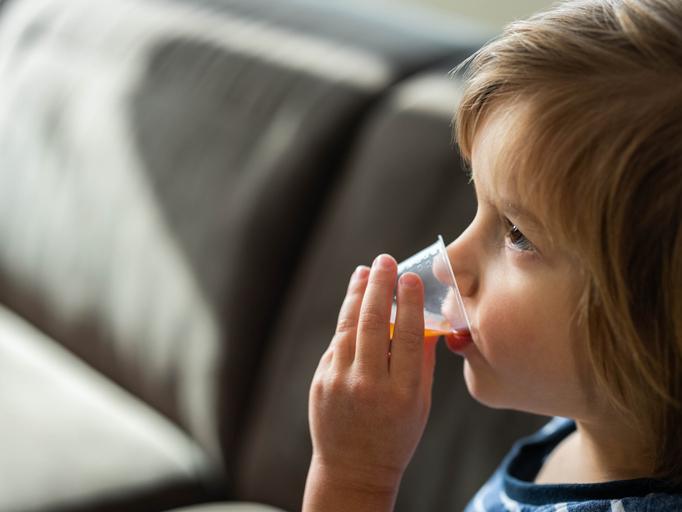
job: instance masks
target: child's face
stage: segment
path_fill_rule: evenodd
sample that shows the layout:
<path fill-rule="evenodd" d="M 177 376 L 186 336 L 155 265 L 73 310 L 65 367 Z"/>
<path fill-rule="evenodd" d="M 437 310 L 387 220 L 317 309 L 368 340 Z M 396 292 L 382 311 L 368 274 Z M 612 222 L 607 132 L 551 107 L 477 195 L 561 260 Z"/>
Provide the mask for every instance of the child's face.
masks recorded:
<path fill-rule="evenodd" d="M 579 417 L 594 411 L 593 399 L 590 395 L 584 356 L 585 339 L 573 317 L 582 283 L 578 267 L 566 250 L 550 245 L 547 234 L 538 223 L 539 212 L 531 205 L 519 205 L 514 193 L 517 184 L 511 171 L 505 168 L 505 152 L 509 155 L 508 135 L 519 129 L 520 114 L 505 116 L 492 114 L 474 139 L 471 164 L 478 202 L 477 216 L 464 233 L 448 247 L 448 252 L 471 323 L 473 343 L 460 350 L 465 359 L 465 379 L 470 392 L 476 399 L 492 407 L 511 408 L 540 414 Z"/>

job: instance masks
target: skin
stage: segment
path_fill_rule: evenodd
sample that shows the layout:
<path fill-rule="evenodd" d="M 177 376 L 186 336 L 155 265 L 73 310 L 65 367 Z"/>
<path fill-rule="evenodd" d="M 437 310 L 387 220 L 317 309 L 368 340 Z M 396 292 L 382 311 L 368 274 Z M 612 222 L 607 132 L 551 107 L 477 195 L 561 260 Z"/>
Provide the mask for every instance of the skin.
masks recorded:
<path fill-rule="evenodd" d="M 622 426 L 622 421 L 593 388 L 585 358 L 585 336 L 574 316 L 583 276 L 569 250 L 551 244 L 537 212 L 517 202 L 513 171 L 505 167 L 505 155 L 514 150 L 505 134 L 518 130 L 527 121 L 522 107 L 497 115 L 493 112 L 478 132 L 472 152 L 473 179 L 478 199 L 478 213 L 468 229 L 446 248 L 471 322 L 473 343 L 462 348 L 465 382 L 472 396 L 488 406 L 576 419 L 577 429 L 552 452 L 536 479 L 536 483 L 590 483 L 646 476 L 648 465 L 636 435 Z M 428 415 L 435 359 L 434 340 L 423 341 L 423 288 L 416 275 L 403 277 L 398 287 L 398 314 L 389 365 L 389 322 L 392 292 L 398 266 L 391 256 L 381 255 L 370 269 L 359 267 L 351 281 L 340 314 L 336 333 L 322 358 L 311 385 L 309 411 L 313 450 L 304 499 L 304 511 L 392 511 L 403 473 L 421 437 Z"/>

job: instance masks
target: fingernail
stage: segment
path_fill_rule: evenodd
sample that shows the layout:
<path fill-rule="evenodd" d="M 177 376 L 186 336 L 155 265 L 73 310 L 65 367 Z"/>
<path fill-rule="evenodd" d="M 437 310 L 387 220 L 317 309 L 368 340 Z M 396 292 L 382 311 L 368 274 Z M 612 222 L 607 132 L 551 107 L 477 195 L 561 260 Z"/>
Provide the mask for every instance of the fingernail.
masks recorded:
<path fill-rule="evenodd" d="M 374 260 L 373 265 L 374 268 L 389 269 L 392 265 L 392 259 L 389 255 L 384 254 L 380 255 Z"/>
<path fill-rule="evenodd" d="M 418 276 L 412 273 L 408 273 L 401 275 L 399 281 L 401 285 L 407 288 L 414 288 L 418 286 L 419 280 Z"/>

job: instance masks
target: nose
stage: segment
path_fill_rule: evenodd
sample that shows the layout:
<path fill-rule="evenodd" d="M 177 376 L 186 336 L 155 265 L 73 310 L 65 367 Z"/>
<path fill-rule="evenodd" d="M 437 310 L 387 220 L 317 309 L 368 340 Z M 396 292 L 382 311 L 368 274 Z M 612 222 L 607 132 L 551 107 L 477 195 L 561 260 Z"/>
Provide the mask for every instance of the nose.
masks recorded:
<path fill-rule="evenodd" d="M 457 283 L 458 288 L 462 297 L 472 297 L 476 292 L 478 285 L 478 259 L 476 255 L 472 224 L 455 240 L 446 247 L 446 251 Z"/>

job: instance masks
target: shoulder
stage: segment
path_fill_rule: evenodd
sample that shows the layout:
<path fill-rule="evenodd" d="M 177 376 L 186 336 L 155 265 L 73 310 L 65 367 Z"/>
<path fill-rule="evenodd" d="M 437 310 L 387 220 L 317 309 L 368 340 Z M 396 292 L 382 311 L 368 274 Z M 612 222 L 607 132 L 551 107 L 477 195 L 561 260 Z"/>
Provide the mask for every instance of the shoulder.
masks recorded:
<path fill-rule="evenodd" d="M 538 503 L 533 504 L 516 501 L 507 495 L 502 487 L 488 484 L 468 505 L 465 512 L 609 512 L 670 512 L 676 510 L 682 510 L 682 495 L 662 494 L 652 494 L 642 497 L 636 497 L 616 499 L 587 499 L 578 501 Z"/>
<path fill-rule="evenodd" d="M 535 477 L 552 449 L 575 430 L 575 422 L 564 418 L 555 418 L 536 433 L 517 442 L 513 448 L 492 476 L 468 504 L 465 512 L 640 512 L 644 510 L 651 512 L 682 510 L 682 494 L 662 492 L 661 482 L 649 479 L 616 481 L 597 484 L 535 484 Z"/>
<path fill-rule="evenodd" d="M 641 511 L 645 510 L 648 512 L 668 512 L 676 510 L 682 510 L 682 494 L 652 493 L 645 496 L 639 497 L 624 498 L 620 500 L 615 500 L 615 506 L 611 508 L 617 512 Z"/>
<path fill-rule="evenodd" d="M 556 508 L 557 512 L 640 512 L 644 511 L 651 512 L 669 512 L 677 510 L 682 510 L 682 495 L 677 494 L 653 493 L 646 496 L 638 497 L 628 497 L 619 499 L 591 500 L 563 504 L 564 508 Z M 526 512 L 526 508 L 519 508 L 519 512 Z M 556 510 L 551 508 L 545 510 Z"/>

